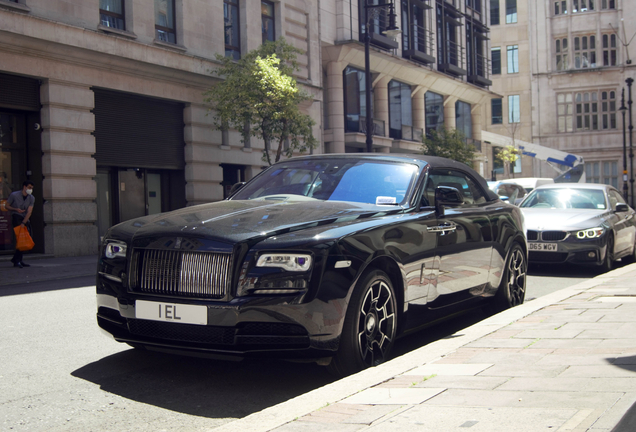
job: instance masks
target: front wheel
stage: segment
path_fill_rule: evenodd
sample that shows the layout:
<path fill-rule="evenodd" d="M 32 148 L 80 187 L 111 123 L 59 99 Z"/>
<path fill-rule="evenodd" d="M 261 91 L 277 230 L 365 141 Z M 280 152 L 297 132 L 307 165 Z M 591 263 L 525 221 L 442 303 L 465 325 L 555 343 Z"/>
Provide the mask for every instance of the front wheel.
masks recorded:
<path fill-rule="evenodd" d="M 387 359 L 395 340 L 397 325 L 397 311 L 395 293 L 390 279 L 383 271 L 375 270 L 365 275 L 356 286 L 349 303 L 341 336 L 339 349 L 329 365 L 329 371 L 338 376 L 345 376 L 379 364 Z"/>
<path fill-rule="evenodd" d="M 515 243 L 510 251 L 505 265 L 503 277 L 494 299 L 496 309 L 501 310 L 507 309 L 524 303 L 526 288 L 527 264 L 526 255 L 520 245 Z"/>
<path fill-rule="evenodd" d="M 614 267 L 614 239 L 610 233 L 607 240 L 605 257 L 602 264 L 601 269 L 603 273 L 611 271 Z"/>

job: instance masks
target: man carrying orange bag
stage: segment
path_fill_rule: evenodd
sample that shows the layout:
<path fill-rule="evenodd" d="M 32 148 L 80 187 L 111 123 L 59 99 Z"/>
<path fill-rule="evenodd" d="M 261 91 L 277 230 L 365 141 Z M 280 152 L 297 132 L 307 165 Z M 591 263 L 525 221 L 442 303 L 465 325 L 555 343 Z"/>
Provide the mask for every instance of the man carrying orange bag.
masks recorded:
<path fill-rule="evenodd" d="M 32 213 L 35 200 L 32 194 L 34 185 L 33 181 L 27 180 L 23 182 L 22 190 L 11 193 L 4 207 L 11 212 L 12 224 L 14 228 L 19 227 L 25 227 L 31 236 L 31 229 L 30 218 Z M 15 267 L 21 268 L 31 266 L 23 262 L 23 250 L 19 250 L 17 246 L 17 236 L 16 238 L 16 249 L 12 261 Z"/>

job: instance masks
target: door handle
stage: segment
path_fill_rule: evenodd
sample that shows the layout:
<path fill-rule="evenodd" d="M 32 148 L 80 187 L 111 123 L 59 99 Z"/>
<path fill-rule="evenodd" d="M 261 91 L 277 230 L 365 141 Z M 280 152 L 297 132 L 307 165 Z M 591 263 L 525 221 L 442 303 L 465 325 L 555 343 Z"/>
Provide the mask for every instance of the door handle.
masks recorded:
<path fill-rule="evenodd" d="M 446 222 L 437 226 L 429 227 L 427 227 L 427 231 L 432 232 L 438 232 L 443 234 L 455 232 L 457 228 L 457 224 L 450 222 Z"/>

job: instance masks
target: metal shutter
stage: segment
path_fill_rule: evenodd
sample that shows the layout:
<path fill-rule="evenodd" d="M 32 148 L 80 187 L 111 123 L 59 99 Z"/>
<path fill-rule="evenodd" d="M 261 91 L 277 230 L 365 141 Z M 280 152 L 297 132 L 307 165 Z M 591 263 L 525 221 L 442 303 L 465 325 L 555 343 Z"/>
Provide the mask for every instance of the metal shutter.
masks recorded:
<path fill-rule="evenodd" d="M 95 100 L 95 107 L 93 111 L 95 118 L 96 160 L 98 165 L 138 168 L 177 169 L 185 169 L 184 145 L 183 104 L 94 88 Z"/>
<path fill-rule="evenodd" d="M 40 102 L 40 80 L 14 75 L 0 74 L 0 106 L 8 108 L 32 111 L 39 111 L 41 107 Z"/>

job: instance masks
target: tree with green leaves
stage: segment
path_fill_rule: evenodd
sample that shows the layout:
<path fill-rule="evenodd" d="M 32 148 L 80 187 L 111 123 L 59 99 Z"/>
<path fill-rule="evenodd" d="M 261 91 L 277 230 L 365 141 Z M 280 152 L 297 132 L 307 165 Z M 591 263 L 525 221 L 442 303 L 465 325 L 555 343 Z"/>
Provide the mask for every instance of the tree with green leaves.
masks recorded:
<path fill-rule="evenodd" d="M 509 175 L 514 179 L 514 171 L 513 166 L 520 157 L 521 152 L 513 145 L 508 145 L 496 153 L 496 158 L 503 163 L 503 165 L 508 167 Z"/>
<path fill-rule="evenodd" d="M 476 149 L 472 144 L 467 143 L 466 139 L 462 131 L 455 129 L 442 128 L 441 130 L 430 130 L 423 139 L 423 154 L 433 156 L 439 156 L 455 160 L 466 164 L 472 166 Z"/>
<path fill-rule="evenodd" d="M 263 160 L 271 165 L 272 142 L 276 144 L 275 155 L 275 162 L 279 161 L 282 155 L 285 142 L 289 142 L 289 146 L 285 153 L 290 158 L 294 152 L 302 153 L 317 146 L 312 127 L 316 124 L 310 116 L 302 113 L 299 108 L 300 103 L 311 100 L 312 96 L 299 88 L 293 73 L 299 70 L 297 55 L 304 52 L 287 43 L 283 38 L 273 42 L 268 42 L 251 51 L 238 61 L 217 54 L 217 60 L 222 64 L 214 73 L 224 79 L 205 92 L 205 100 L 212 105 L 215 125 L 223 130 L 234 129 L 240 131 L 244 143 L 251 137 L 262 139 L 264 143 Z"/>

